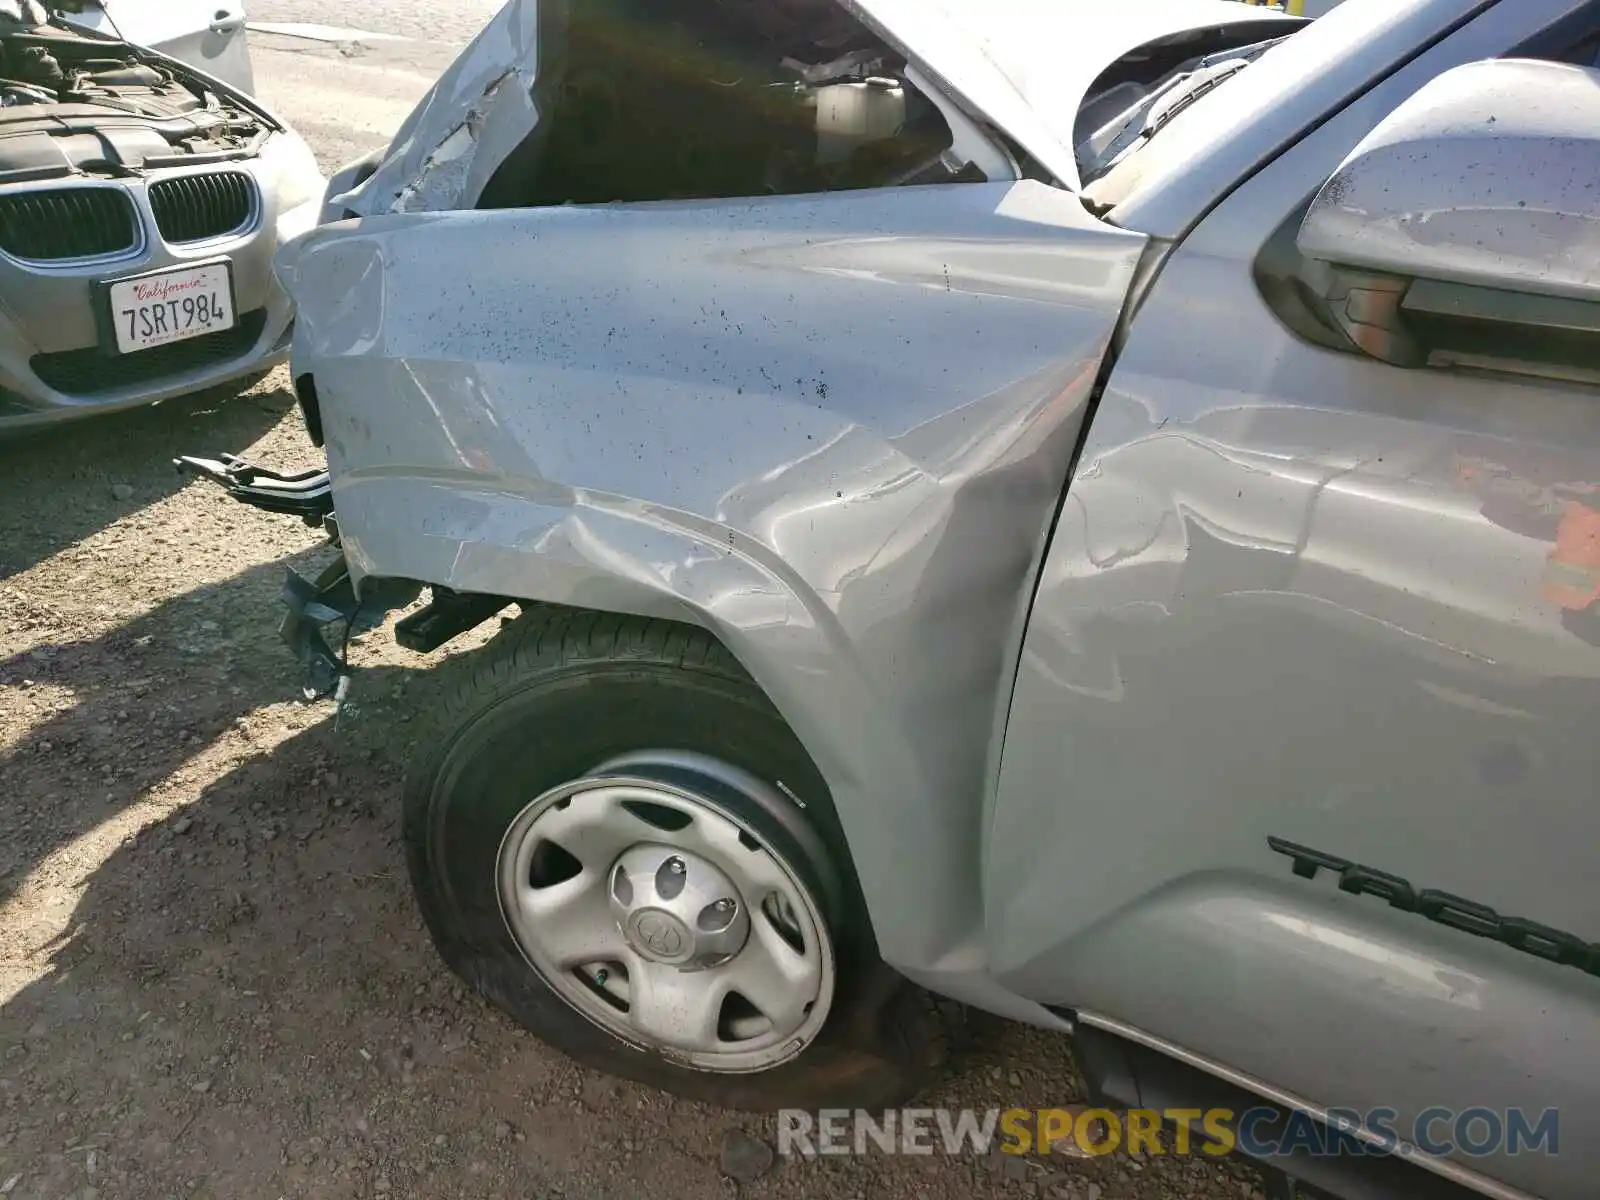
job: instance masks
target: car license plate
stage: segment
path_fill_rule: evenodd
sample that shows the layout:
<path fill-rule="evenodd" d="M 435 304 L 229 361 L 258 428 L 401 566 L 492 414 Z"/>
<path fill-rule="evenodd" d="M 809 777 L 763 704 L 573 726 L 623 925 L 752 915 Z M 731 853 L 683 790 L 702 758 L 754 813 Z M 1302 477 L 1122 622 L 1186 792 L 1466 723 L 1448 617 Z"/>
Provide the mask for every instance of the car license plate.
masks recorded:
<path fill-rule="evenodd" d="M 233 328 L 236 323 L 228 262 L 216 262 L 113 282 L 108 289 L 117 352 L 127 354 Z"/>

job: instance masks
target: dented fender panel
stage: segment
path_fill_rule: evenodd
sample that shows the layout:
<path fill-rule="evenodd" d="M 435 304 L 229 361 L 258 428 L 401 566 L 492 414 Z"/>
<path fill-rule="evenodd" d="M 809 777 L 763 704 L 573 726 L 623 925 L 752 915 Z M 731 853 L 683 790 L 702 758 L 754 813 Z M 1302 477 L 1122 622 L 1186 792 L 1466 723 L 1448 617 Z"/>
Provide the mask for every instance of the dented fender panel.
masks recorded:
<path fill-rule="evenodd" d="M 753 674 L 807 745 L 834 792 L 886 956 L 903 969 L 977 976 L 982 914 L 975 847 L 1032 587 L 1089 401 L 1146 239 L 1096 223 L 1070 193 L 1028 181 L 805 196 L 383 217 L 322 229 L 298 244 L 281 268 L 300 305 L 296 369 L 316 376 L 342 537 L 353 570 L 499 595 L 671 618 L 712 629 Z M 905 873 L 884 869 L 912 856 L 928 894 L 907 897 Z"/>

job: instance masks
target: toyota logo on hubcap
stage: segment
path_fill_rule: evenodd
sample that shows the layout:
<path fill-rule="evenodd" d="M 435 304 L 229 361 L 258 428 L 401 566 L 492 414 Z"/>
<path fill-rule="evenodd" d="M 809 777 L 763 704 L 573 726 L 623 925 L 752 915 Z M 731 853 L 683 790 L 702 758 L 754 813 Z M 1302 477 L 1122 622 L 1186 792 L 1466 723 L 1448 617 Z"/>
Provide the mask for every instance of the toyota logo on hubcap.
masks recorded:
<path fill-rule="evenodd" d="M 691 945 L 687 931 L 679 920 L 666 913 L 658 911 L 647 911 L 638 915 L 633 924 L 633 932 L 640 949 L 652 956 L 664 960 L 673 960 L 683 957 Z"/>

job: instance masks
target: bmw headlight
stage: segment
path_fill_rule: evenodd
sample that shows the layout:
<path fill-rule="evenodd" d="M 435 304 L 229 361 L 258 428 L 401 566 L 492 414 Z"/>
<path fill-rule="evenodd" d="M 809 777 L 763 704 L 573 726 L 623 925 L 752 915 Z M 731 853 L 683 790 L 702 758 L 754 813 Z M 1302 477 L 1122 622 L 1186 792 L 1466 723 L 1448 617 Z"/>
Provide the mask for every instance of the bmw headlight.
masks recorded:
<path fill-rule="evenodd" d="M 261 160 L 277 180 L 278 212 L 286 213 L 312 201 L 320 202 L 324 194 L 326 182 L 307 143 L 296 132 L 285 130 L 271 136 L 263 150 Z"/>

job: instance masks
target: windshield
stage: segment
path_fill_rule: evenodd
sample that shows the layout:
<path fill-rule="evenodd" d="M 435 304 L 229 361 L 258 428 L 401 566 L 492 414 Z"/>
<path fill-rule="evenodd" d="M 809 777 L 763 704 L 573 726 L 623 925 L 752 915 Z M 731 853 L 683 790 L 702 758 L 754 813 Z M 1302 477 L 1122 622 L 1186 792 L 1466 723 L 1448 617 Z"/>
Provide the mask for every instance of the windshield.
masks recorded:
<path fill-rule="evenodd" d="M 1081 178 L 1085 185 L 1114 168 L 1120 162 L 1138 150 L 1161 131 L 1176 115 L 1246 68 L 1268 50 L 1286 40 L 1289 34 L 1219 51 L 1191 60 L 1147 88 L 1123 84 L 1137 94 L 1118 105 L 1113 98 L 1122 94 L 1117 88 L 1095 98 L 1090 107 L 1101 110 L 1094 115 L 1093 131 L 1077 145 L 1076 152 Z M 1100 120 L 1109 102 L 1114 106 L 1109 120 Z"/>

